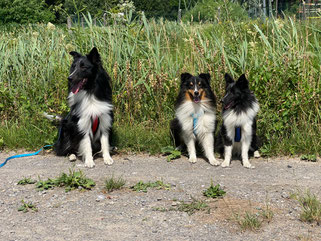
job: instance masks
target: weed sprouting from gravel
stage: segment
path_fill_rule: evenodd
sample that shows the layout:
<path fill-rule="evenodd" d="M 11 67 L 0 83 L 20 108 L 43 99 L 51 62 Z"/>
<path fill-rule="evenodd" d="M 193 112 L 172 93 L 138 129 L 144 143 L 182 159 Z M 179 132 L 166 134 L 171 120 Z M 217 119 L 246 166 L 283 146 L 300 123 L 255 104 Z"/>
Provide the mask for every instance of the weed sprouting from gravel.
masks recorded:
<path fill-rule="evenodd" d="M 22 205 L 18 208 L 18 211 L 22 211 L 24 213 L 29 212 L 29 210 L 31 210 L 35 212 L 38 212 L 38 208 L 33 204 L 31 203 L 33 202 L 26 202 L 23 200 L 21 200 Z"/>
<path fill-rule="evenodd" d="M 126 181 L 122 178 L 121 177 L 117 178 L 117 179 L 112 176 L 112 177 L 106 180 L 105 183 L 105 187 L 108 192 L 112 192 L 112 191 L 121 189 L 126 183 Z"/>
<path fill-rule="evenodd" d="M 34 184 L 36 183 L 36 181 L 30 178 L 28 178 L 24 177 L 24 178 L 18 181 L 17 185 L 21 185 Z"/>
<path fill-rule="evenodd" d="M 166 146 L 168 147 L 163 147 L 161 150 L 162 153 L 167 156 L 166 158 L 168 162 L 170 162 L 175 159 L 180 158 L 181 154 L 182 154 L 181 151 L 175 149 L 175 148 L 171 146 Z"/>
<path fill-rule="evenodd" d="M 237 222 L 242 230 L 247 230 L 256 231 L 261 228 L 262 224 L 265 222 L 271 222 L 274 215 L 274 214 L 269 205 L 266 205 L 266 207 L 261 209 L 259 207 L 259 211 L 255 213 L 247 211 L 242 215 L 238 213 L 234 214 L 234 217 Z"/>
<path fill-rule="evenodd" d="M 250 230 L 254 231 L 258 229 L 262 226 L 262 222 L 260 219 L 258 214 L 253 214 L 249 212 L 245 212 L 245 214 L 244 215 L 236 214 L 235 219 L 236 217 L 236 220 L 240 226 L 242 230 Z"/>
<path fill-rule="evenodd" d="M 188 213 L 190 215 L 194 214 L 197 211 L 205 210 L 208 206 L 203 200 L 198 200 L 194 198 L 192 198 L 192 202 L 188 203 L 183 201 L 178 205 L 177 210 L 179 211 Z"/>
<path fill-rule="evenodd" d="M 291 197 L 299 201 L 301 208 L 300 220 L 306 222 L 307 222 L 311 223 L 316 222 L 319 226 L 321 222 L 321 203 L 313 193 L 312 195 L 308 189 L 304 194 L 300 193 L 292 194 Z"/>
<path fill-rule="evenodd" d="M 141 181 L 139 181 L 139 182 L 130 188 L 133 189 L 133 190 L 139 192 L 139 191 L 147 193 L 147 188 L 156 188 L 157 190 L 162 189 L 169 190 L 171 186 L 170 184 L 164 184 L 163 181 L 158 180 L 154 182 L 149 182 L 145 183 Z"/>
<path fill-rule="evenodd" d="M 75 189 L 81 188 L 89 190 L 94 186 L 95 186 L 95 182 L 91 179 L 86 177 L 84 173 L 81 170 L 77 171 L 70 169 L 69 171 L 69 175 L 65 173 L 62 173 L 58 178 L 54 179 L 50 179 L 50 178 L 46 181 L 39 180 L 36 184 L 37 189 L 40 190 L 45 190 L 54 188 L 55 186 L 60 187 L 65 187 L 65 191 L 68 192 Z"/>
<path fill-rule="evenodd" d="M 223 197 L 226 193 L 220 186 L 218 183 L 215 187 L 212 180 L 211 183 L 210 187 L 203 192 L 203 194 L 204 196 L 214 198 Z"/>

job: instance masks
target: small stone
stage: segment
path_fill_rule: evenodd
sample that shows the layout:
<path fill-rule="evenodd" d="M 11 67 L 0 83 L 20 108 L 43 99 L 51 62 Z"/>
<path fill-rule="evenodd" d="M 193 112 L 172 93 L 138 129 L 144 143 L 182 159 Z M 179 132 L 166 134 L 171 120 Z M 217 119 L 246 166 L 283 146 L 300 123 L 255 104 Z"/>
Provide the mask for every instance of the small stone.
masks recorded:
<path fill-rule="evenodd" d="M 76 161 L 77 159 L 77 158 L 75 154 L 71 154 L 70 156 L 69 154 L 69 161 L 72 162 Z"/>
<path fill-rule="evenodd" d="M 96 199 L 97 202 L 99 202 L 105 199 L 106 197 L 103 195 L 98 195 Z"/>

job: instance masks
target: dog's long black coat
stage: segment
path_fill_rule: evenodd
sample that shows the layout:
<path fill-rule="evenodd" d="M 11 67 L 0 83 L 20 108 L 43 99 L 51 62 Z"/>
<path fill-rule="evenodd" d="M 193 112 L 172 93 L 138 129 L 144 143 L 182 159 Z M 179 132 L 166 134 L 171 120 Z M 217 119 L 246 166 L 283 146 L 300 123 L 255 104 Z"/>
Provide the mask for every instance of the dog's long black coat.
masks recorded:
<path fill-rule="evenodd" d="M 96 132 L 90 130 L 93 123 L 80 124 L 80 119 L 87 117 L 89 111 L 85 109 L 85 105 L 93 102 L 97 103 L 97 109 L 109 105 L 111 106 L 112 100 L 111 78 L 110 78 L 102 66 L 99 53 L 96 48 L 93 48 L 89 54 L 84 56 L 76 52 L 70 52 L 74 59 L 70 69 L 70 75 L 68 78 L 68 90 L 69 94 L 68 99 L 70 109 L 69 113 L 61 122 L 58 134 L 58 140 L 55 146 L 55 151 L 58 156 L 65 156 L 69 154 L 73 154 L 82 153 L 87 150 L 80 150 L 80 143 L 86 135 L 90 136 L 92 152 L 95 153 L 101 150 L 101 141 L 100 137 L 104 134 L 109 138 L 109 144 L 112 130 L 111 127 L 113 120 L 113 112 L 112 108 L 107 110 L 108 113 L 100 113 L 100 109 L 95 112 L 100 114 L 97 116 L 93 116 L 92 118 L 84 121 L 93 122 L 96 117 L 99 124 Z M 107 118 L 101 118 L 105 116 L 109 117 Z"/>

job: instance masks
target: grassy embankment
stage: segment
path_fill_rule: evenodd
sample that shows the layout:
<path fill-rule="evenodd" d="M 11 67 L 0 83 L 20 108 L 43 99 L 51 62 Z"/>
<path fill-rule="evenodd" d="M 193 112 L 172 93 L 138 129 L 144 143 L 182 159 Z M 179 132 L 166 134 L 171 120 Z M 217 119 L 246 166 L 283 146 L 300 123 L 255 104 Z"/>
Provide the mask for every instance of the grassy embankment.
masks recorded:
<path fill-rule="evenodd" d="M 68 111 L 66 99 L 67 93 L 67 79 L 71 58 L 67 52 L 74 50 L 86 53 L 95 45 L 100 52 L 105 68 L 113 80 L 115 115 L 116 145 L 123 150 L 159 152 L 160 148 L 171 144 L 169 133 L 169 120 L 173 118 L 173 105 L 178 91 L 180 73 L 187 71 L 192 73 L 209 72 L 212 77 L 212 86 L 219 101 L 224 93 L 224 73 L 229 71 L 236 79 L 243 71 L 247 74 L 252 89 L 262 105 L 258 117 L 258 131 L 265 141 L 260 151 L 267 155 L 292 154 L 321 154 L 321 110 L 320 102 L 321 82 L 320 78 L 321 50 L 320 42 L 321 38 L 320 22 L 298 22 L 290 19 L 264 22 L 251 20 L 247 22 L 226 22 L 219 24 L 178 24 L 174 22 L 140 20 L 126 25 L 116 25 L 105 27 L 93 26 L 89 17 L 87 28 L 74 28 L 71 32 L 61 27 L 50 28 L 44 25 L 13 27 L 2 27 L 0 37 L 0 115 L 0 148 L 22 148 L 33 149 L 55 141 L 57 133 L 56 127 L 42 117 L 41 112 L 62 114 Z M 221 107 L 218 103 L 218 112 L 220 117 Z"/>

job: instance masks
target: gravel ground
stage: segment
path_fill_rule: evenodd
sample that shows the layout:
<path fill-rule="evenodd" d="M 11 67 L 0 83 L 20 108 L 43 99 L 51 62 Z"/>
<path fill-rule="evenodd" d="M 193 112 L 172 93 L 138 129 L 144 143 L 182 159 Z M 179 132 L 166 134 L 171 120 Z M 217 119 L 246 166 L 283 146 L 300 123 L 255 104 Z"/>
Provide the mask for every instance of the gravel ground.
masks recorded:
<path fill-rule="evenodd" d="M 190 164 L 185 156 L 168 164 L 163 156 L 134 155 L 113 155 L 115 163 L 111 166 L 105 166 L 101 158 L 96 159 L 96 168 L 88 169 L 83 167 L 81 161 L 71 163 L 65 158 L 60 158 L 50 154 L 40 156 L 23 158 L 10 160 L 7 165 L 0 169 L 0 240 L 142 240 L 321 240 L 321 227 L 299 221 L 300 207 L 297 201 L 288 197 L 295 192 L 304 192 L 308 189 L 321 200 L 321 163 L 302 162 L 298 159 L 280 158 L 251 160 L 256 169 L 244 169 L 239 161 L 233 161 L 230 168 L 213 167 L 200 158 L 196 164 Z M 96 186 L 90 191 L 82 191 L 76 190 L 66 193 L 62 187 L 44 191 L 37 191 L 34 184 L 25 186 L 17 185 L 17 182 L 25 177 L 30 177 L 34 180 L 51 178 L 55 178 L 63 172 L 68 173 L 71 167 L 81 170 L 96 182 Z M 236 213 L 263 209 L 268 204 L 274 214 L 271 222 L 264 222 L 262 227 L 256 231 L 242 231 L 234 218 Z M 210 208 L 190 215 L 184 212 L 167 210 L 176 208 L 180 201 L 190 202 L 192 197 L 206 202 Z M 132 191 L 129 187 L 134 185 L 139 181 L 156 181 L 156 179 L 171 184 L 170 190 L 148 189 L 147 193 Z M 202 192 L 210 185 L 212 179 L 215 184 L 219 183 L 227 193 L 223 199 L 216 200 L 203 197 Z M 124 178 L 127 182 L 124 189 L 108 193 L 104 189 L 104 181 L 112 176 Z M 22 200 L 31 202 L 37 206 L 39 212 L 17 212 Z M 15 153 L 0 153 L 0 161 Z"/>

